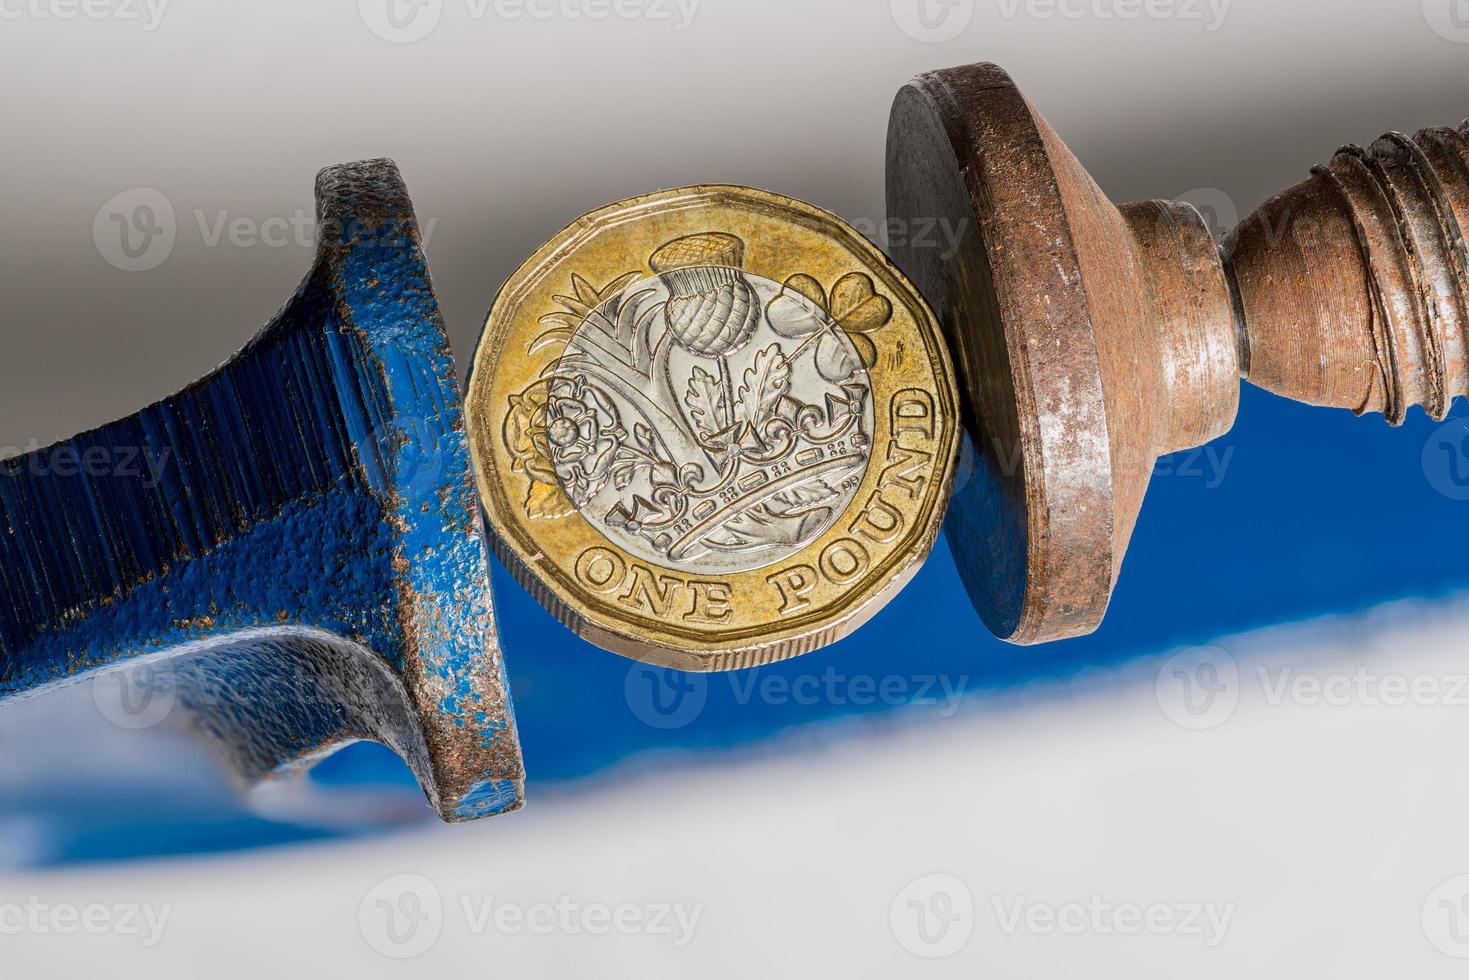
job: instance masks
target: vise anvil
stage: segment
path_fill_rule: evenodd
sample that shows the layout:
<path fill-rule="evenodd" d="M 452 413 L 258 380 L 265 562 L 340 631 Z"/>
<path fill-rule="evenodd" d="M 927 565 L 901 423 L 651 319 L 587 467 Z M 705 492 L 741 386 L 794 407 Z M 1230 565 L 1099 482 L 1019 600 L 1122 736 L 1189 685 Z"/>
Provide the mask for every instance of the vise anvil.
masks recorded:
<path fill-rule="evenodd" d="M 1386 134 L 1365 147 L 1347 143 L 1305 180 L 1275 195 L 1217 242 L 1203 216 L 1189 203 L 1161 200 L 1114 204 L 1001 67 L 977 64 L 922 74 L 898 92 L 890 118 L 887 169 L 888 215 L 901 228 L 937 223 L 962 235 L 943 251 L 911 240 L 895 245 L 895 259 L 936 309 L 960 367 L 974 449 L 974 476 L 957 496 L 947 527 L 964 584 L 978 613 L 996 635 L 1021 644 L 1091 633 L 1104 617 L 1159 457 L 1200 447 L 1234 426 L 1243 381 L 1302 403 L 1380 413 L 1400 425 L 1413 404 L 1440 421 L 1469 384 L 1469 124 Z"/>
<path fill-rule="evenodd" d="M 309 274 L 273 320 L 236 356 L 204 379 L 137 414 L 0 465 L 0 703 L 107 671 L 152 665 L 189 722 L 249 781 L 310 761 L 354 740 L 377 739 L 404 757 L 443 820 L 465 820 L 514 810 L 522 804 L 524 774 L 494 619 L 481 517 L 472 479 L 456 375 L 409 196 L 393 163 L 377 160 L 326 168 L 317 178 L 318 252 Z"/>

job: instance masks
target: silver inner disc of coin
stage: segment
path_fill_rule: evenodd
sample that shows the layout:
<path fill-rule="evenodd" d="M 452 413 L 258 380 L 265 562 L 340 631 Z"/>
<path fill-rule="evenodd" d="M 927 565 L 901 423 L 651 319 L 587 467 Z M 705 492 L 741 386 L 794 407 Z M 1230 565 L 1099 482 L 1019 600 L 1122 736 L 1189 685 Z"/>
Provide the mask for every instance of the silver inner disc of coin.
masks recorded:
<path fill-rule="evenodd" d="M 695 574 L 730 574 L 756 569 L 787 558 L 821 535 L 845 512 L 863 479 L 871 454 L 874 414 L 868 369 L 842 327 L 817 303 L 778 282 L 720 265 L 676 269 L 639 281 L 591 312 L 578 326 L 550 377 L 545 432 L 557 478 L 573 505 L 611 542 L 654 565 Z"/>

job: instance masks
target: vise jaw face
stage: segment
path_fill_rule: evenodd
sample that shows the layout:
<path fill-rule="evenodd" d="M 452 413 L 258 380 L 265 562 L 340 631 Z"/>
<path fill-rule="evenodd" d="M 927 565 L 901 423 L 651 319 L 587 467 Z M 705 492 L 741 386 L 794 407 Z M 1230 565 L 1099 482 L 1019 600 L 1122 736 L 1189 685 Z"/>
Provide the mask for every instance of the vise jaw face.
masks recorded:
<path fill-rule="evenodd" d="M 327 168 L 317 177 L 318 253 L 309 274 L 273 320 L 230 361 L 202 380 L 137 414 L 0 465 L 0 703 L 102 672 L 147 666 L 190 725 L 249 782 L 310 761 L 355 740 L 377 739 L 405 758 L 440 817 L 453 822 L 506 812 L 522 806 L 524 774 L 493 612 L 482 524 L 471 472 L 456 374 L 409 197 L 393 162 L 372 160 Z"/>

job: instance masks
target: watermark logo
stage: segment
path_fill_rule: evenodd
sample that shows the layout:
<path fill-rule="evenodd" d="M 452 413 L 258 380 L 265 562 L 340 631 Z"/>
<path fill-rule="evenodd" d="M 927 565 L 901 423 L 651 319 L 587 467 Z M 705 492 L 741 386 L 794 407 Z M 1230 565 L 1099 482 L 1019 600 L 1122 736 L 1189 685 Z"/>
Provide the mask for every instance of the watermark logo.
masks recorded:
<path fill-rule="evenodd" d="M 1236 450 L 1235 446 L 1212 442 L 1202 446 L 1169 454 L 1158 458 L 1152 472 L 1153 479 L 1172 478 L 1201 480 L 1206 490 L 1214 490 L 1223 485 Z"/>
<path fill-rule="evenodd" d="M 1179 479 L 1200 481 L 1206 490 L 1215 490 L 1223 485 L 1236 456 L 1237 446 L 1215 440 L 1202 446 L 1176 451 L 1157 458 L 1149 475 L 1152 480 Z M 982 443 L 976 444 L 967 432 L 961 443 L 960 457 L 956 469 L 954 493 L 964 490 L 979 471 L 1009 477 L 1023 473 L 1024 445 L 1020 438 L 1008 439 L 992 436 Z"/>
<path fill-rule="evenodd" d="M 419 956 L 430 950 L 438 941 L 442 932 L 444 918 L 442 897 L 433 882 L 421 875 L 403 874 L 382 880 L 364 896 L 358 908 L 358 926 L 363 937 L 372 949 L 389 958 L 404 959 Z"/>
<path fill-rule="evenodd" d="M 269 215 L 263 218 L 233 213 L 228 209 L 218 209 L 211 215 L 196 207 L 192 212 L 202 245 L 208 250 L 228 246 L 234 248 L 278 248 L 293 247 L 314 250 L 321 239 L 334 243 L 352 242 L 358 247 L 405 247 L 410 241 L 405 229 L 397 228 L 393 234 L 371 226 L 367 220 L 352 219 L 345 222 L 334 217 L 319 225 L 315 214 L 299 207 L 287 215 Z M 437 222 L 437 217 L 420 220 L 418 241 L 427 248 Z"/>
<path fill-rule="evenodd" d="M 1426 938 L 1435 949 L 1446 956 L 1458 959 L 1469 959 L 1469 874 L 1458 874 L 1442 882 L 1429 893 L 1422 906 L 1421 915 L 1422 927 Z"/>
<path fill-rule="evenodd" d="M 170 716 L 177 702 L 177 677 L 170 663 L 163 659 L 154 659 L 102 673 L 93 679 L 91 686 L 94 701 L 100 713 L 112 724 L 127 730 L 145 730 L 161 724 Z"/>
<path fill-rule="evenodd" d="M 29 935 L 49 935 L 70 936 L 79 934 L 135 937 L 144 948 L 155 948 L 162 938 L 173 910 L 173 905 L 155 905 L 144 903 L 90 904 L 48 903 L 35 896 L 29 896 L 24 902 L 0 902 L 0 935 L 8 936 Z"/>
<path fill-rule="evenodd" d="M 444 489 L 444 476 L 455 449 L 444 447 L 448 437 L 442 430 L 440 420 L 435 416 L 415 418 L 401 415 L 376 427 L 368 444 L 376 449 L 376 455 L 370 455 L 363 451 L 360 455 L 372 482 L 392 487 L 397 497 L 416 506 L 425 499 L 438 501 Z"/>
<path fill-rule="evenodd" d="M 527 20 L 536 21 L 604 21 L 609 19 L 669 23 L 675 33 L 683 33 L 693 25 L 701 0 L 465 0 L 471 18 L 483 19 L 488 9 L 498 20 L 511 21 Z"/>
<path fill-rule="evenodd" d="M 759 669 L 719 674 L 718 683 L 728 683 L 730 702 L 744 707 L 754 703 L 771 706 L 897 707 L 920 706 L 936 709 L 940 718 L 950 718 L 959 711 L 970 677 L 933 674 L 846 674 L 831 665 L 818 673 Z M 635 663 L 626 674 L 624 695 L 632 714 L 651 727 L 666 731 L 683 727 L 698 719 L 708 702 L 711 681 L 704 674 L 689 674 Z"/>
<path fill-rule="evenodd" d="M 173 456 L 172 446 L 164 446 L 156 451 L 149 446 L 95 445 L 80 447 L 71 442 L 44 447 L 38 439 L 31 438 L 25 447 L 0 447 L 0 472 L 13 473 L 23 472 L 35 477 L 51 477 L 68 478 L 83 476 L 95 479 L 113 478 L 138 482 L 144 489 L 154 489 L 161 483 Z"/>
<path fill-rule="evenodd" d="M 909 883 L 894 896 L 889 909 L 889 922 L 894 937 L 905 950 L 920 958 L 937 959 L 952 956 L 964 948 L 971 938 L 975 923 L 973 896 L 965 882 L 952 874 L 936 873 L 923 876 Z"/>
<path fill-rule="evenodd" d="M 928 43 L 942 43 L 958 37 L 967 29 L 973 18 L 975 10 L 975 0 L 890 0 L 890 9 L 894 22 L 904 34 L 917 41 Z"/>
<path fill-rule="evenodd" d="M 1022 14 L 1032 20 L 1068 20 L 1133 21 L 1143 19 L 1164 21 L 1199 22 L 1208 33 L 1217 32 L 1224 24 L 1233 0 L 998 0 L 1001 16 L 1011 21 Z"/>
<path fill-rule="evenodd" d="M 1240 689 L 1239 668 L 1233 656 L 1218 646 L 1201 646 L 1182 650 L 1167 658 L 1159 669 L 1155 681 L 1155 697 L 1164 714 L 1175 723 L 1190 730 L 1208 730 L 1223 724 L 1232 716 L 1238 704 Z"/>
<path fill-rule="evenodd" d="M 425 38 L 437 27 L 443 11 L 443 0 L 358 0 L 359 16 L 369 31 L 383 41 L 396 44 L 411 43 Z"/>
<path fill-rule="evenodd" d="M 980 247 L 977 237 L 972 234 L 976 226 L 968 219 L 954 219 L 947 216 L 924 216 L 902 217 L 890 216 L 879 219 L 855 217 L 848 222 L 852 227 L 880 249 L 891 255 L 896 250 L 935 253 L 940 260 L 949 261 L 957 257 L 966 246 Z"/>
<path fill-rule="evenodd" d="M 166 195 L 154 188 L 138 187 L 119 192 L 103 204 L 94 217 L 93 238 L 99 254 L 114 267 L 127 272 L 143 272 L 157 268 L 172 254 L 177 238 L 177 225 L 173 205 Z"/>
<path fill-rule="evenodd" d="M 1432 30 L 1442 38 L 1457 43 L 1469 43 L 1469 0 L 1422 0 L 1422 10 L 1425 21 Z"/>
<path fill-rule="evenodd" d="M 389 958 L 406 959 L 423 955 L 434 947 L 451 919 L 454 927 L 473 937 L 530 935 L 649 936 L 666 938 L 678 949 L 693 941 L 704 910 L 704 905 L 673 902 L 585 902 L 564 894 L 548 901 L 518 902 L 491 895 L 463 894 L 447 905 L 437 886 L 425 876 L 404 873 L 379 882 L 363 897 L 358 909 L 358 928 L 371 949 Z"/>
<path fill-rule="evenodd" d="M 728 675 L 734 701 L 743 706 L 753 702 L 778 706 L 793 704 L 804 707 L 823 705 L 864 708 L 876 706 L 897 707 L 910 705 L 936 707 L 940 718 L 948 718 L 957 713 L 969 681 L 968 675 L 958 676 L 928 674 L 876 676 L 862 673 L 848 675 L 829 665 L 819 674 L 802 672 L 793 676 L 755 671 Z"/>
<path fill-rule="evenodd" d="M 461 896 L 460 905 L 468 933 L 478 936 L 492 932 L 502 935 L 577 935 L 604 936 L 614 934 L 624 936 L 642 935 L 668 939 L 675 948 L 684 948 L 693 941 L 704 910 L 703 903 L 660 902 L 636 903 L 583 902 L 563 893 L 554 900 L 525 903 L 502 900 L 490 895 L 473 901 L 469 896 Z"/>
<path fill-rule="evenodd" d="M 1062 935 L 1131 936 L 1144 935 L 1176 937 L 1201 940 L 1206 948 L 1215 948 L 1224 941 L 1236 910 L 1234 903 L 1166 902 L 1112 902 L 1100 896 L 1091 896 L 1088 900 L 1057 903 L 1034 901 L 1024 894 L 1009 899 L 991 895 L 991 903 L 1001 932 L 1007 936 L 1023 933 L 1039 936 Z"/>
<path fill-rule="evenodd" d="M 1222 242 L 1226 234 L 1238 224 L 1240 219 L 1239 210 L 1232 197 L 1218 187 L 1200 187 L 1185 191 L 1175 197 L 1176 201 L 1192 205 L 1202 216 L 1216 242 Z"/>
<path fill-rule="evenodd" d="M 502 22 L 588 21 L 599 22 L 611 19 L 671 24 L 674 33 L 683 33 L 693 25 L 701 0 L 463 0 L 463 15 L 472 21 L 494 20 Z M 360 18 L 372 34 L 389 43 L 406 44 L 424 39 L 438 27 L 444 8 L 444 0 L 358 0 Z"/>
<path fill-rule="evenodd" d="M 696 720 L 704 710 L 708 696 L 708 681 L 706 675 L 688 673 L 635 662 L 627 672 L 624 685 L 625 699 L 633 715 L 649 727 L 660 730 L 672 730 L 684 727 Z"/>
<path fill-rule="evenodd" d="M 1444 497 L 1459 501 L 1469 500 L 1469 419 L 1452 419 L 1435 428 L 1424 445 L 1421 461 L 1424 474 L 1431 486 Z"/>
<path fill-rule="evenodd" d="M 1469 708 L 1469 673 L 1418 673 L 1382 672 L 1367 664 L 1312 671 L 1299 670 L 1293 666 L 1256 665 L 1248 674 L 1241 671 L 1232 655 L 1215 646 L 1186 649 L 1168 658 L 1157 673 L 1155 690 L 1159 704 L 1167 718 L 1183 727 L 1196 730 L 1217 728 L 1232 717 L 1245 689 L 1251 693 L 1252 702 L 1268 708 L 1390 708 L 1403 706 Z"/>
<path fill-rule="evenodd" d="M 95 215 L 93 227 L 94 242 L 100 255 L 113 266 L 127 272 L 145 272 L 158 268 L 171 256 L 181 236 L 197 234 L 197 244 L 207 251 L 222 248 L 298 248 L 314 252 L 320 241 L 341 244 L 349 243 L 355 248 L 388 248 L 427 247 L 438 222 L 436 216 L 419 220 L 415 236 L 404 225 L 375 225 L 366 219 L 329 218 L 320 222 L 314 212 L 298 207 L 287 213 L 256 215 L 238 213 L 227 208 L 208 210 L 196 207 L 180 218 L 168 197 L 153 188 L 133 188 L 112 197 Z"/>
<path fill-rule="evenodd" d="M 0 0 L 0 21 L 71 21 L 79 19 L 94 21 L 113 21 L 136 25 L 146 33 L 151 33 L 161 25 L 169 0 Z"/>
<path fill-rule="evenodd" d="M 1350 671 L 1335 671 L 1322 674 L 1298 673 L 1288 665 L 1273 672 L 1261 665 L 1257 671 L 1266 704 L 1273 707 L 1288 704 L 1305 707 L 1396 706 L 1413 705 L 1423 707 L 1441 706 L 1469 707 L 1469 674 L 1424 674 L 1380 673 L 1363 664 Z"/>

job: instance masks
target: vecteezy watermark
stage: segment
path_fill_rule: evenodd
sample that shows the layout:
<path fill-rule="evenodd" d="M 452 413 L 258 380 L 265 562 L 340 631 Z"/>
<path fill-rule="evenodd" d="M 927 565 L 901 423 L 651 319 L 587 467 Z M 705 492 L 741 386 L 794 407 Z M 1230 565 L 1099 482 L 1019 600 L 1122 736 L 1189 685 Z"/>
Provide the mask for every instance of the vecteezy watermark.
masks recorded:
<path fill-rule="evenodd" d="M 803 673 L 790 677 L 780 674 L 749 671 L 726 674 L 736 704 L 745 705 L 755 702 L 770 705 L 794 704 L 800 706 L 832 705 L 858 707 L 920 705 L 937 706 L 940 718 L 951 718 L 958 710 L 969 679 L 967 674 L 956 678 L 940 674 L 888 675 L 846 674 L 829 665 L 819 674 Z"/>
<path fill-rule="evenodd" d="M 703 903 L 582 902 L 563 894 L 552 901 L 525 903 L 504 901 L 488 895 L 477 900 L 461 897 L 460 905 L 470 934 L 482 935 L 492 931 L 499 934 L 622 936 L 644 935 L 665 938 L 674 948 L 683 948 L 693 941 L 704 910 Z"/>
<path fill-rule="evenodd" d="M 359 17 L 370 32 L 382 40 L 392 43 L 411 43 L 422 39 L 432 33 L 440 21 L 443 11 L 443 0 L 358 0 Z"/>
<path fill-rule="evenodd" d="M 1007 896 L 997 894 L 989 896 L 989 906 L 999 932 L 1006 937 L 1025 933 L 1036 936 L 1141 936 L 1174 937 L 1197 940 L 1210 949 L 1224 942 L 1236 911 L 1235 903 L 1158 901 L 1154 902 L 1114 901 L 1095 894 L 1084 900 L 1056 902 L 1038 901 L 1024 894 Z M 953 874 L 935 873 L 922 876 L 902 887 L 889 906 L 889 923 L 895 939 L 907 951 L 922 958 L 941 958 L 954 955 L 968 944 L 976 926 L 977 913 L 973 895 L 967 883 Z"/>
<path fill-rule="evenodd" d="M 172 904 L 155 905 L 146 903 L 48 903 L 33 895 L 20 902 L 8 901 L 0 902 L 0 936 L 37 935 L 73 936 L 79 934 L 136 938 L 144 948 L 154 948 L 161 940 L 173 910 Z"/>
<path fill-rule="evenodd" d="M 1206 32 L 1214 33 L 1223 27 L 1233 0 L 996 0 L 1002 17 L 1009 20 L 1022 16 L 1035 20 L 1151 20 L 1196 21 L 1201 23 Z"/>
<path fill-rule="evenodd" d="M 965 236 L 974 228 L 968 219 L 955 220 L 947 216 L 918 216 L 909 218 L 891 217 L 876 219 L 861 217 L 853 218 L 848 222 L 853 228 L 878 247 L 889 254 L 899 248 L 915 251 L 933 251 L 939 259 L 947 261 L 957 256 L 965 245 Z"/>
<path fill-rule="evenodd" d="M 93 21 L 113 21 L 135 25 L 145 32 L 152 32 L 159 28 L 170 0 L 0 0 L 0 21 L 73 21 L 79 19 Z"/>
<path fill-rule="evenodd" d="M 660 730 L 673 730 L 688 726 L 700 716 L 708 700 L 708 675 L 688 673 L 641 663 L 633 663 L 627 672 L 624 684 L 625 700 L 633 715 L 649 727 Z"/>
<path fill-rule="evenodd" d="M 1222 486 L 1234 459 L 1237 447 L 1216 440 L 1201 446 L 1172 453 L 1156 458 L 1151 473 L 1151 479 L 1175 478 L 1201 481 L 1206 489 L 1212 490 Z M 955 492 L 964 489 L 977 472 L 982 471 L 1006 477 L 1012 477 L 1023 473 L 1024 445 L 1020 439 L 1002 439 L 997 436 L 989 436 L 977 444 L 967 433 L 961 445 L 961 460 L 955 480 Z M 982 454 L 982 461 L 975 454 Z"/>
<path fill-rule="evenodd" d="M 819 673 L 774 673 L 758 669 L 717 675 L 720 683 L 728 683 L 732 703 L 743 706 L 755 703 L 776 706 L 795 705 L 808 708 L 820 705 L 863 708 L 879 706 L 937 706 L 939 717 L 950 718 L 959 710 L 970 677 L 933 674 L 846 674 L 829 665 Z M 634 716 L 654 729 L 671 730 L 688 726 L 701 715 L 710 697 L 709 675 L 685 673 L 635 662 L 628 670 L 624 686 L 625 699 Z"/>
<path fill-rule="evenodd" d="M 502 936 L 530 935 L 649 936 L 665 939 L 677 949 L 692 943 L 704 910 L 703 903 L 582 901 L 565 894 L 546 901 L 518 902 L 492 896 L 463 895 L 447 907 L 437 886 L 425 876 L 404 873 L 379 882 L 365 894 L 358 908 L 358 928 L 371 949 L 391 958 L 411 958 L 427 952 L 439 941 L 449 918 L 470 935 L 478 937 L 494 934 Z"/>
<path fill-rule="evenodd" d="M 1180 726 L 1192 730 L 1203 730 L 1218 727 L 1232 716 L 1238 704 L 1240 689 L 1240 677 L 1237 663 L 1231 654 L 1217 646 L 1198 646 L 1178 651 L 1164 661 L 1155 678 L 1155 697 L 1164 714 Z"/>
<path fill-rule="evenodd" d="M 144 489 L 154 489 L 159 485 L 173 457 L 172 447 L 104 446 L 98 445 L 80 448 L 68 442 L 45 448 L 33 437 L 25 447 L 0 447 L 0 472 L 11 473 L 23 472 L 34 477 L 69 477 L 84 476 L 96 478 L 112 477 L 137 481 Z"/>
<path fill-rule="evenodd" d="M 1469 0 L 1422 0 L 1422 10 L 1425 21 L 1434 32 L 1444 39 L 1458 43 L 1469 43 Z"/>
<path fill-rule="evenodd" d="M 1429 673 L 1411 674 L 1377 671 L 1360 664 L 1355 669 L 1320 673 L 1299 672 L 1289 665 L 1272 670 L 1263 666 L 1256 669 L 1266 706 L 1278 706 L 1288 704 L 1305 707 L 1391 706 L 1424 706 L 1469 707 L 1469 673 Z"/>
<path fill-rule="evenodd" d="M 440 419 L 435 415 L 416 418 L 402 417 L 385 422 L 373 430 L 371 439 L 365 444 L 376 448 L 377 454 L 372 465 L 381 465 L 385 471 L 383 475 L 393 486 L 398 497 L 408 501 L 418 501 L 428 498 L 436 499 L 443 489 L 446 469 L 454 461 L 456 451 L 444 436 Z M 467 459 L 460 459 L 460 466 L 467 465 Z"/>
<path fill-rule="evenodd" d="M 1425 443 L 1421 459 L 1424 474 L 1431 486 L 1447 499 L 1469 502 L 1469 419 L 1458 418 L 1446 421 L 1434 429 Z"/>
<path fill-rule="evenodd" d="M 965 31 L 973 19 L 976 0 L 890 0 L 890 9 L 894 22 L 904 34 L 915 40 L 930 43 L 941 43 L 956 38 Z"/>
<path fill-rule="evenodd" d="M 1179 725 L 1196 731 L 1217 728 L 1233 716 L 1247 682 L 1265 708 L 1282 706 L 1339 708 L 1354 707 L 1469 707 L 1469 673 L 1409 673 L 1380 671 L 1366 665 L 1320 671 L 1302 670 L 1294 666 L 1257 665 L 1252 671 L 1242 672 L 1233 656 L 1215 645 L 1182 650 L 1165 660 L 1155 679 L 1155 692 L 1163 714 Z"/>
<path fill-rule="evenodd" d="M 1039 936 L 1060 935 L 1130 936 L 1147 935 L 1200 940 L 1206 948 L 1215 948 L 1224 941 L 1236 910 L 1235 903 L 1171 902 L 1114 902 L 1095 895 L 1086 900 L 1055 903 L 1035 901 L 1024 895 L 1005 897 L 991 895 L 991 905 L 1001 932 L 1008 936 L 1026 933 Z"/>
<path fill-rule="evenodd" d="M 1449 878 L 1437 885 L 1425 898 L 1421 911 L 1421 922 L 1424 934 L 1431 945 L 1443 955 L 1458 959 L 1469 959 L 1469 872 Z"/>
<path fill-rule="evenodd" d="M 1171 477 L 1202 480 L 1205 489 L 1213 490 L 1222 485 L 1237 447 L 1209 442 L 1203 446 L 1170 454 L 1159 458 L 1155 463 L 1152 474 L 1154 479 Z"/>
<path fill-rule="evenodd" d="M 172 254 L 177 236 L 177 225 L 173 205 L 166 195 L 154 188 L 140 187 L 122 191 L 106 201 L 97 211 L 93 223 L 93 238 L 98 252 L 108 263 L 121 270 L 129 272 L 149 271 L 158 267 Z"/>
<path fill-rule="evenodd" d="M 125 272 L 142 272 L 158 268 L 172 255 L 180 235 L 180 224 L 173 202 L 159 190 L 144 187 L 125 190 L 106 201 L 94 216 L 93 239 L 99 253 L 108 263 Z M 197 232 L 199 245 L 205 249 L 262 247 L 275 249 L 293 247 L 314 251 L 322 237 L 330 241 L 357 240 L 359 244 L 398 244 L 402 240 L 391 236 L 380 238 L 375 229 L 330 219 L 322 224 L 313 212 L 299 207 L 285 214 L 254 215 L 237 213 L 229 209 L 194 208 L 184 228 Z M 419 221 L 419 241 L 427 247 L 438 220 L 431 217 Z"/>
<path fill-rule="evenodd" d="M 1174 200 L 1192 205 L 1202 216 L 1216 242 L 1221 242 L 1227 233 L 1239 223 L 1240 217 L 1238 208 L 1231 196 L 1218 187 L 1198 187 L 1183 192 L 1176 196 Z"/>
<path fill-rule="evenodd" d="M 358 909 L 358 924 L 360 932 L 370 947 L 382 955 L 394 958 L 411 958 L 425 953 L 437 943 L 442 932 L 444 916 L 442 896 L 432 881 L 420 875 L 404 874 L 381 880 L 363 896 Z"/>
<path fill-rule="evenodd" d="M 160 657 L 113 669 L 95 677 L 90 684 L 94 701 L 102 716 L 120 728 L 137 731 L 154 727 L 164 722 L 171 714 L 177 702 L 177 679 L 170 660 Z"/>
<path fill-rule="evenodd" d="M 916 956 L 928 959 L 948 958 L 963 949 L 971 938 L 975 924 L 975 911 L 973 897 L 965 881 L 951 874 L 935 873 L 922 876 L 907 884 L 893 897 L 889 910 L 889 924 L 894 937 L 904 949 Z"/>
<path fill-rule="evenodd" d="M 598 22 L 610 20 L 643 21 L 669 24 L 674 32 L 682 33 L 692 26 L 702 0 L 455 0 L 462 4 L 465 16 L 472 21 L 583 21 Z M 439 25 L 444 13 L 445 0 L 358 0 L 359 16 L 370 32 L 383 41 L 398 44 L 412 43 L 428 37 Z"/>

